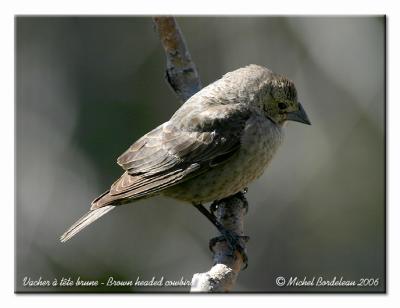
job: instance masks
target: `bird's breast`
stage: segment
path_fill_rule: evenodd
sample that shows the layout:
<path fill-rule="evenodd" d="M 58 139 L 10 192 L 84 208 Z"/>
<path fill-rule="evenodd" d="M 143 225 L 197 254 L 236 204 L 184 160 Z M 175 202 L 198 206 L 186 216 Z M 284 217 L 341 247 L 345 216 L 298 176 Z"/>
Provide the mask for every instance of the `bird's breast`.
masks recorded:
<path fill-rule="evenodd" d="M 239 176 L 243 181 L 248 183 L 261 176 L 269 162 L 270 162 L 283 139 L 283 134 L 282 129 L 269 120 L 262 117 L 255 117 L 248 121 L 241 139 L 241 147 L 238 154 L 237 163 L 241 172 Z"/>
<path fill-rule="evenodd" d="M 282 141 L 283 136 L 282 129 L 263 117 L 256 116 L 248 119 L 241 138 L 241 146 L 238 152 L 230 158 L 227 162 L 216 167 L 194 178 L 179 184 L 165 191 L 165 195 L 182 200 L 192 202 L 203 203 L 225 198 L 242 190 L 250 183 L 262 175 Z"/>

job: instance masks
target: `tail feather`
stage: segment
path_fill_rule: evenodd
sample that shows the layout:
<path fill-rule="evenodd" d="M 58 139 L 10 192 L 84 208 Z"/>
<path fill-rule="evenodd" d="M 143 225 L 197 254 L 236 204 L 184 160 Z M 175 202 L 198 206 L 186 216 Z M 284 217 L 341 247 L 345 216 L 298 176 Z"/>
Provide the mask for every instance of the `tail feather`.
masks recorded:
<path fill-rule="evenodd" d="M 103 207 L 92 210 L 89 211 L 76 222 L 60 237 L 60 241 L 62 242 L 66 242 L 67 241 L 87 226 L 101 217 L 116 207 L 112 205 L 108 205 Z"/>

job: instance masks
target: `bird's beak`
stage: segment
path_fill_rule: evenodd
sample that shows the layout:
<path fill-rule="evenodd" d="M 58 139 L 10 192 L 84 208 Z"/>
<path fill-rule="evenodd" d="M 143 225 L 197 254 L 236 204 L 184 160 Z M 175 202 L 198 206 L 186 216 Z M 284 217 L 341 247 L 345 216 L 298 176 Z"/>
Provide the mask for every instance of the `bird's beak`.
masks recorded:
<path fill-rule="evenodd" d="M 299 105 L 299 110 L 294 112 L 291 112 L 287 114 L 287 120 L 295 121 L 306 124 L 311 125 L 311 123 L 304 109 L 300 103 L 298 103 Z"/>

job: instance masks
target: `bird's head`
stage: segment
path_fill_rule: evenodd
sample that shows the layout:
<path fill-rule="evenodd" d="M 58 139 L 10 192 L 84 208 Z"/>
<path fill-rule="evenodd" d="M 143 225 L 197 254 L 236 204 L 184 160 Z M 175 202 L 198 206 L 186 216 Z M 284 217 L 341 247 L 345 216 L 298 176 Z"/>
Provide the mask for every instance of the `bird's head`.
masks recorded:
<path fill-rule="evenodd" d="M 302 106 L 298 101 L 297 96 L 297 92 L 293 82 L 282 76 L 273 74 L 267 81 L 264 92 L 265 94 L 262 100 L 262 106 L 266 116 L 276 123 L 281 125 L 288 120 L 295 121 L 310 125 L 312 125 L 305 111 Z"/>

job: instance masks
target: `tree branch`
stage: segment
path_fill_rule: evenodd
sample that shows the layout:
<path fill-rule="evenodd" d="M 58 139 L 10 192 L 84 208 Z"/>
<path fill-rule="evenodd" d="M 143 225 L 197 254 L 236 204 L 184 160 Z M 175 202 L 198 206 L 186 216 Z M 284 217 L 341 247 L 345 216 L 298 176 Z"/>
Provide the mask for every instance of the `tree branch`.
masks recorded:
<path fill-rule="evenodd" d="M 232 254 L 231 249 L 226 241 L 210 241 L 214 244 L 211 248 L 213 252 L 213 266 L 208 272 L 195 274 L 192 279 L 192 292 L 228 292 L 234 287 L 237 277 L 243 265 L 243 261 L 240 252 L 236 251 Z M 240 236 L 244 236 L 244 225 L 243 218 L 247 211 L 247 202 L 242 192 L 219 201 L 215 212 L 214 213 L 220 223 L 224 226 L 226 230 L 231 232 Z M 241 246 L 245 249 L 245 241 L 241 240 Z"/>
<path fill-rule="evenodd" d="M 185 101 L 201 89 L 201 82 L 195 65 L 191 59 L 190 54 L 178 25 L 174 17 L 154 17 L 153 19 L 166 55 L 167 61 L 166 78 L 168 82 L 181 101 Z M 211 241 L 213 244 L 211 248 L 213 252 L 213 266 L 208 272 L 193 274 L 191 292 L 226 292 L 232 290 L 235 284 L 238 275 L 243 265 L 243 259 L 238 251 L 232 254 L 231 250 L 226 241 Z M 215 215 L 220 223 L 224 226 L 226 230 L 233 232 L 240 236 L 243 236 L 243 217 L 246 213 L 247 203 L 243 193 L 239 193 L 235 195 L 219 201 L 216 207 Z M 242 240 L 242 246 L 245 247 L 245 243 Z"/>
<path fill-rule="evenodd" d="M 160 37 L 161 42 L 166 54 L 166 77 L 169 84 L 181 100 L 183 102 L 199 91 L 201 88 L 201 82 L 195 65 L 191 58 L 182 34 L 174 17 L 154 17 L 153 19 Z"/>

